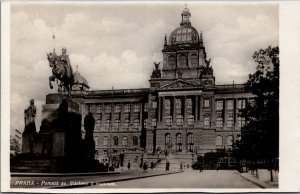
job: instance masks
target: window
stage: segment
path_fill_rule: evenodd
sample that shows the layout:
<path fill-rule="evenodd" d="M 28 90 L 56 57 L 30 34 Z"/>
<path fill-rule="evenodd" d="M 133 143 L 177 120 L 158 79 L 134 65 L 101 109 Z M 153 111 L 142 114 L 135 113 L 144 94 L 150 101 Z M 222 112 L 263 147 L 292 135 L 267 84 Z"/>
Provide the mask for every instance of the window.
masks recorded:
<path fill-rule="evenodd" d="M 148 119 L 145 119 L 144 122 L 144 128 L 148 129 L 147 128 L 148 124 Z"/>
<path fill-rule="evenodd" d="M 194 139 L 194 134 L 190 133 L 189 133 L 187 137 L 188 145 L 188 151 L 192 152 L 193 151 Z"/>
<path fill-rule="evenodd" d="M 133 136 L 133 144 L 134 146 L 138 146 L 138 137 L 137 136 Z"/>
<path fill-rule="evenodd" d="M 210 121 L 209 117 L 205 117 L 204 120 L 204 126 L 206 126 L 206 127 L 210 126 Z"/>
<path fill-rule="evenodd" d="M 179 57 L 178 63 L 179 67 L 186 67 L 187 65 L 187 57 L 185 55 L 181 54 Z"/>
<path fill-rule="evenodd" d="M 219 128 L 223 128 L 223 119 L 220 117 L 219 116 L 216 120 L 216 127 Z"/>
<path fill-rule="evenodd" d="M 183 125 L 183 116 L 181 115 L 177 115 L 176 124 L 179 125 Z"/>
<path fill-rule="evenodd" d="M 243 117 L 238 117 L 238 125 L 239 127 L 243 127 L 245 124 L 245 118 Z"/>
<path fill-rule="evenodd" d="M 95 146 L 99 146 L 99 137 L 95 137 L 94 142 L 95 140 Z"/>
<path fill-rule="evenodd" d="M 193 99 L 187 99 L 187 108 L 192 108 L 193 105 L 192 100 Z"/>
<path fill-rule="evenodd" d="M 172 125 L 172 116 L 168 115 L 170 116 L 166 116 L 166 125 Z"/>
<path fill-rule="evenodd" d="M 229 110 L 233 110 L 233 100 L 228 100 L 227 103 L 227 109 Z"/>
<path fill-rule="evenodd" d="M 233 118 L 231 115 L 229 118 L 228 116 L 227 123 L 227 127 L 229 128 L 233 127 Z"/>
<path fill-rule="evenodd" d="M 123 142 L 123 146 L 128 146 L 128 139 L 125 135 L 122 140 L 123 140 L 122 144 Z"/>
<path fill-rule="evenodd" d="M 171 137 L 170 133 L 166 133 L 168 134 L 165 134 L 165 143 L 166 145 L 170 145 L 171 143 Z"/>
<path fill-rule="evenodd" d="M 216 110 L 223 110 L 223 101 L 222 100 L 218 100 L 216 106 Z"/>
<path fill-rule="evenodd" d="M 240 100 L 238 100 L 238 109 L 244 109 L 246 106 L 246 100 L 244 99 Z"/>
<path fill-rule="evenodd" d="M 99 119 L 97 119 L 96 124 L 96 128 L 99 129 L 101 124 L 101 120 Z"/>
<path fill-rule="evenodd" d="M 227 141 L 227 145 L 231 147 L 233 144 L 233 136 L 228 136 Z"/>
<path fill-rule="evenodd" d="M 139 127 L 139 119 L 135 119 L 133 124 L 133 128 L 136 129 L 140 128 Z"/>
<path fill-rule="evenodd" d="M 187 118 L 188 124 L 189 125 L 193 125 L 194 123 L 194 115 L 190 114 L 190 116 L 189 114 Z"/>
<path fill-rule="evenodd" d="M 182 135 L 183 134 L 179 133 L 177 134 L 176 135 L 176 151 L 181 152 L 182 150 L 182 139 L 183 141 Z"/>
<path fill-rule="evenodd" d="M 121 109 L 120 105 L 115 105 L 114 108 L 114 112 L 118 113 L 119 111 L 120 113 Z"/>
<path fill-rule="evenodd" d="M 216 139 L 216 146 L 220 146 L 219 147 L 223 145 L 223 140 L 221 136 L 217 136 Z"/>
<path fill-rule="evenodd" d="M 105 123 L 105 129 L 109 129 L 111 122 L 110 120 L 106 120 Z"/>
<path fill-rule="evenodd" d="M 176 60 L 175 56 L 169 56 L 168 59 L 169 67 L 171 68 L 175 68 L 176 64 Z"/>
<path fill-rule="evenodd" d="M 111 112 L 111 108 L 112 106 L 113 105 L 109 104 L 105 106 L 105 111 L 106 113 L 110 113 Z"/>
<path fill-rule="evenodd" d="M 120 120 L 115 120 L 115 127 L 114 125 L 115 129 L 117 129 L 118 130 L 120 126 Z"/>
<path fill-rule="evenodd" d="M 103 145 L 106 146 L 108 145 L 108 137 L 106 135 L 103 140 Z"/>
<path fill-rule="evenodd" d="M 136 103 L 134 106 L 134 112 L 140 112 L 140 103 Z"/>
<path fill-rule="evenodd" d="M 102 105 L 98 105 L 97 108 L 96 112 L 99 113 L 103 112 L 102 111 Z"/>
<path fill-rule="evenodd" d="M 197 54 L 192 54 L 190 58 L 191 63 L 190 61 L 192 67 L 197 67 L 198 65 L 198 58 Z"/>
<path fill-rule="evenodd" d="M 181 109 L 182 105 L 181 99 L 176 99 L 176 107 L 177 109 Z"/>
<path fill-rule="evenodd" d="M 165 99 L 165 109 L 170 109 L 171 108 L 171 104 L 170 99 Z"/>
<path fill-rule="evenodd" d="M 156 119 L 152 119 L 152 126 L 155 127 L 157 126 L 157 122 Z"/>
<path fill-rule="evenodd" d="M 95 105 L 91 105 L 89 107 L 91 113 L 92 111 L 93 115 L 96 111 L 96 106 Z"/>
<path fill-rule="evenodd" d="M 208 99 L 204 99 L 204 107 L 209 107 L 210 105 L 210 100 Z"/>
<path fill-rule="evenodd" d="M 148 112 L 148 103 L 145 103 L 144 106 L 144 111 L 147 112 Z"/>
<path fill-rule="evenodd" d="M 127 130 L 129 127 L 129 121 L 130 123 L 129 119 L 125 119 L 124 122 L 124 126 Z"/>
<path fill-rule="evenodd" d="M 130 112 L 130 104 L 126 104 L 125 107 L 125 108 L 124 112 L 128 112 L 126 113 Z"/>
<path fill-rule="evenodd" d="M 152 108 L 155 109 L 157 108 L 157 102 L 155 101 L 153 102 L 152 103 Z"/>
<path fill-rule="evenodd" d="M 114 141 L 114 146 L 118 146 L 118 137 L 116 136 L 115 135 L 113 139 Z"/>

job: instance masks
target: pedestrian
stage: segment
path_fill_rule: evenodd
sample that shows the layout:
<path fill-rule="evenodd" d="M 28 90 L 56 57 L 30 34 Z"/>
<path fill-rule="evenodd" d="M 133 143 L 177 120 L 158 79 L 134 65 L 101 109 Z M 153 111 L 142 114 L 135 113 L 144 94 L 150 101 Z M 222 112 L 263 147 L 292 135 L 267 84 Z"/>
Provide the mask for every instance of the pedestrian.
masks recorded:
<path fill-rule="evenodd" d="M 151 162 L 151 169 L 152 171 L 154 167 L 154 163 L 152 162 Z"/>
<path fill-rule="evenodd" d="M 181 161 L 180 166 L 180 170 L 182 173 L 183 169 L 183 165 Z"/>
<path fill-rule="evenodd" d="M 130 170 L 131 164 L 129 160 L 128 162 L 128 167 L 127 165 L 128 169 L 129 170 Z"/>
<path fill-rule="evenodd" d="M 220 167 L 220 163 L 217 163 L 217 171 L 218 171 Z"/>
<path fill-rule="evenodd" d="M 199 169 L 201 174 L 202 171 L 203 173 L 203 165 L 201 163 Z"/>
<path fill-rule="evenodd" d="M 170 164 L 168 160 L 166 163 L 166 171 L 169 171 Z"/>

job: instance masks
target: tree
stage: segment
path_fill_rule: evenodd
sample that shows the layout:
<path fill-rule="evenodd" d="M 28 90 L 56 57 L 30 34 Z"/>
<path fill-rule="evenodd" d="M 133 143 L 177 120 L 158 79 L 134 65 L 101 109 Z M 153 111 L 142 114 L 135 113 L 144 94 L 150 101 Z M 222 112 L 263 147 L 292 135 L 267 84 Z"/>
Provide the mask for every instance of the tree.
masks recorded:
<path fill-rule="evenodd" d="M 272 170 L 275 160 L 278 156 L 279 152 L 279 48 L 270 46 L 265 49 L 260 49 L 254 52 L 253 57 L 254 60 L 257 64 L 256 71 L 252 74 L 249 75 L 249 79 L 245 84 L 245 90 L 252 93 L 256 96 L 254 100 L 248 103 L 245 109 L 241 111 L 240 115 L 246 119 L 246 123 L 244 127 L 242 127 L 241 134 L 241 139 L 236 143 L 234 152 L 242 159 L 245 159 L 252 162 L 256 162 L 258 159 L 267 160 L 270 166 L 271 180 L 273 182 L 273 177 Z"/>
<path fill-rule="evenodd" d="M 19 141 L 15 138 L 12 138 L 11 136 L 10 141 L 10 153 L 13 157 L 14 156 L 19 153 L 20 153 L 21 150 Z"/>

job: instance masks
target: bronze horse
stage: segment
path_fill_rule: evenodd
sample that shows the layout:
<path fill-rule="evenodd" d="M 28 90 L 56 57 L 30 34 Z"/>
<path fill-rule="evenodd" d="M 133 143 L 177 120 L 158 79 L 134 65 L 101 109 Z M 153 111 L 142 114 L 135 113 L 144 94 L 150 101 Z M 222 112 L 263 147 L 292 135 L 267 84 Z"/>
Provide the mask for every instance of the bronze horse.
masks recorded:
<path fill-rule="evenodd" d="M 73 74 L 72 72 L 70 76 L 68 76 L 67 71 L 68 65 L 69 64 L 64 63 L 60 58 L 55 52 L 51 53 L 50 51 L 49 55 L 47 52 L 47 58 L 49 62 L 49 65 L 52 69 L 52 73 L 54 73 L 50 76 L 49 77 L 49 85 L 52 90 L 53 88 L 52 81 L 56 81 L 54 80 L 56 79 L 60 81 L 59 87 L 64 87 L 66 91 L 67 91 L 69 96 L 73 85 L 74 83 L 74 79 Z"/>

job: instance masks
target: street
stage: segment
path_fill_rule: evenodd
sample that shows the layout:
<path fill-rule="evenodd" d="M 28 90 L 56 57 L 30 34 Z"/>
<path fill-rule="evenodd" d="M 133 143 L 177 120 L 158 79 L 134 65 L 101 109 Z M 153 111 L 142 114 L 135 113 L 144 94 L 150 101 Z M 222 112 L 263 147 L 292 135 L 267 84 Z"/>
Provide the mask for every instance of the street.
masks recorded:
<path fill-rule="evenodd" d="M 186 172 L 180 173 L 153 177 L 137 179 L 113 183 L 113 187 L 112 185 L 111 188 L 259 188 L 258 186 L 247 180 L 235 173 L 237 171 L 227 170 L 221 170 L 217 172 L 216 170 L 208 170 L 201 173 L 198 171 L 191 170 L 187 170 Z M 88 188 L 103 188 L 103 185 L 99 185 L 95 185 Z M 105 186 L 105 188 L 110 188 L 109 186 Z"/>

